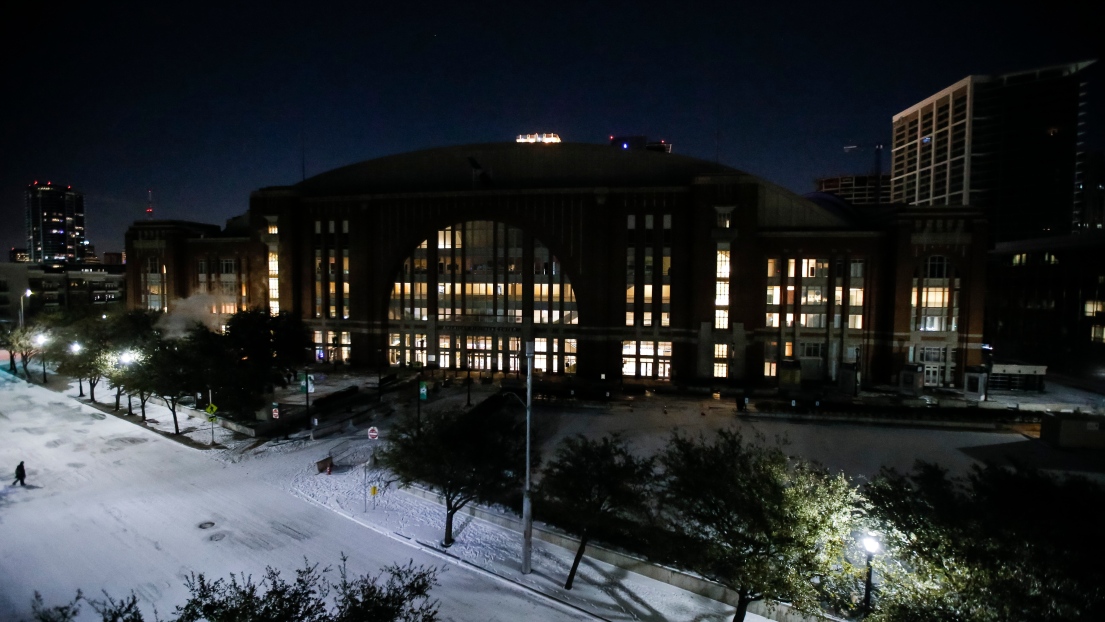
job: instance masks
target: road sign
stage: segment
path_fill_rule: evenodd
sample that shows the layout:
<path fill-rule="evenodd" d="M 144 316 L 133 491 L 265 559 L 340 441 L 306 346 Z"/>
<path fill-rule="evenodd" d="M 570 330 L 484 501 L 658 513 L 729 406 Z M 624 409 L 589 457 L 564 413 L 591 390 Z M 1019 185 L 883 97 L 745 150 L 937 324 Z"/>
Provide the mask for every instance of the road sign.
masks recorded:
<path fill-rule="evenodd" d="M 208 420 L 210 423 L 214 423 L 217 422 L 217 417 L 215 416 L 210 416 L 209 415 Z"/>
<path fill-rule="evenodd" d="M 368 428 L 367 434 L 369 439 L 375 440 L 379 437 L 379 432 L 377 428 L 373 426 L 373 427 Z"/>
<path fill-rule="evenodd" d="M 205 409 L 205 412 L 210 415 L 214 415 L 217 410 L 218 410 L 217 406 L 212 403 L 209 403 Z"/>
<path fill-rule="evenodd" d="M 370 494 L 374 497 L 378 494 L 378 489 L 376 485 L 372 485 L 370 488 Z"/>
<path fill-rule="evenodd" d="M 428 393 L 427 386 L 426 382 L 419 382 L 419 399 L 425 401 L 428 399 Z"/>
<path fill-rule="evenodd" d="M 307 393 L 315 393 L 315 386 L 313 374 L 299 373 L 300 387 L 300 392 Z"/>

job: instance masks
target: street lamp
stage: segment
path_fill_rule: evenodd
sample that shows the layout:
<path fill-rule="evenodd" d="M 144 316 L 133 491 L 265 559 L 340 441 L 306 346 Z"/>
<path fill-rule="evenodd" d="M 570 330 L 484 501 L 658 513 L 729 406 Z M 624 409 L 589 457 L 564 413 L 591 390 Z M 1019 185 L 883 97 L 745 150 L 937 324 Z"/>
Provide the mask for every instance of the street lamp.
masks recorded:
<path fill-rule="evenodd" d="M 23 295 L 20 296 L 20 304 L 19 325 L 21 329 L 24 325 L 24 298 L 29 298 L 32 294 L 31 289 L 26 289 Z"/>
<path fill-rule="evenodd" d="M 73 355 L 79 355 L 82 348 L 80 344 L 76 342 L 70 345 L 70 350 Z M 84 397 L 83 388 L 83 381 L 82 377 L 78 374 L 79 393 L 79 397 Z"/>
<path fill-rule="evenodd" d="M 471 377 L 472 355 L 468 353 L 466 366 L 467 372 L 467 402 L 466 406 L 471 407 Z"/>
<path fill-rule="evenodd" d="M 874 537 L 868 536 L 863 539 L 862 543 L 866 552 L 866 575 L 864 599 L 863 610 L 863 615 L 865 616 L 870 613 L 870 607 L 872 587 L 872 562 L 874 554 L 878 551 L 880 546 L 878 541 Z"/>
<path fill-rule="evenodd" d="M 529 574 L 531 570 L 532 546 L 532 521 L 531 488 L 531 424 L 532 402 L 532 378 L 534 351 L 534 342 L 530 341 L 526 343 L 527 375 L 526 426 L 526 459 L 525 482 L 523 501 L 523 549 L 522 570 L 523 574 Z"/>
<path fill-rule="evenodd" d="M 44 385 L 47 380 L 46 376 L 45 357 L 45 350 L 44 345 L 48 340 L 46 336 L 42 334 L 40 334 L 35 337 L 34 342 L 40 349 L 40 358 L 42 362 L 42 381 Z"/>

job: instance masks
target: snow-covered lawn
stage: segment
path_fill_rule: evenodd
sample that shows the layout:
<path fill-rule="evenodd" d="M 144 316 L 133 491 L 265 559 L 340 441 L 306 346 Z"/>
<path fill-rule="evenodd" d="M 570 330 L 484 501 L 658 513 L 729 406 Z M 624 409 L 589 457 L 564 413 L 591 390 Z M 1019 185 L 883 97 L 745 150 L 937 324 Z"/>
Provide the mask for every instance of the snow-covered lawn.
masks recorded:
<path fill-rule="evenodd" d="M 41 591 L 47 603 L 65 603 L 79 588 L 94 596 L 105 590 L 117 597 L 134 590 L 149 611 L 155 607 L 163 616 L 187 597 L 183 580 L 191 571 L 226 577 L 232 572 L 260 573 L 267 564 L 290 573 L 305 560 L 335 565 L 343 551 L 353 573 L 373 573 L 387 563 L 407 561 L 446 568 L 433 595 L 441 601 L 445 620 L 723 620 L 732 615 L 730 607 L 588 559 L 571 593 L 560 589 L 572 552 L 539 543 L 535 545 L 534 573 L 522 576 L 518 569 L 521 541 L 513 532 L 467 517 L 458 523 L 457 544 L 446 553 L 436 550 L 443 523 L 442 507 L 400 492 L 388 491 L 364 512 L 364 469 L 339 467 L 332 475 L 318 474 L 314 463 L 342 439 L 278 441 L 259 446 L 215 427 L 217 450 L 194 449 L 57 393 L 0 375 L 0 466 L 26 461 L 28 486 L 0 488 L 0 620 L 26 619 L 34 590 Z M 198 444 L 211 441 L 206 421 L 198 417 L 180 422 Z M 147 410 L 153 428 L 172 429 L 168 411 L 152 403 Z"/>

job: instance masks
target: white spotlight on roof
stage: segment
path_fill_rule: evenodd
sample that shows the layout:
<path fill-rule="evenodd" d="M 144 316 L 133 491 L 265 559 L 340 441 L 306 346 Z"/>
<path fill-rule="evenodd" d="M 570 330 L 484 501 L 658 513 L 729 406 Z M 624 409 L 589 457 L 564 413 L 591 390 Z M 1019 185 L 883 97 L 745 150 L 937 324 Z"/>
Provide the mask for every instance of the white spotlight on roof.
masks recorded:
<path fill-rule="evenodd" d="M 522 143 L 560 143 L 561 141 L 560 137 L 554 133 L 544 133 L 540 134 L 530 134 L 518 135 L 515 142 Z"/>

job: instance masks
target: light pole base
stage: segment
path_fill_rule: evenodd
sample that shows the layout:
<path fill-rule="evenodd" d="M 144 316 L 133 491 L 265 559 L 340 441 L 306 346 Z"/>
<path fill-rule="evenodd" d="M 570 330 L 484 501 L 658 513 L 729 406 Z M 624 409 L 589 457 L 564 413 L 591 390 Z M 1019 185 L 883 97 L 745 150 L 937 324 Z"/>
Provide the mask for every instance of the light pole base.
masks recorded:
<path fill-rule="evenodd" d="M 522 574 L 529 574 L 531 571 L 532 549 L 532 509 L 530 493 L 528 490 L 524 492 L 523 505 L 523 538 L 522 561 Z"/>

